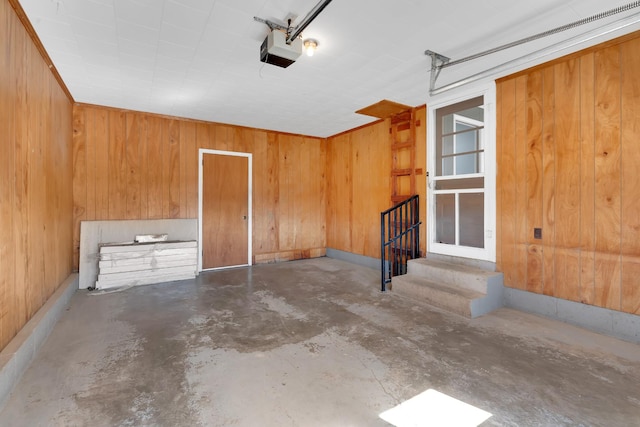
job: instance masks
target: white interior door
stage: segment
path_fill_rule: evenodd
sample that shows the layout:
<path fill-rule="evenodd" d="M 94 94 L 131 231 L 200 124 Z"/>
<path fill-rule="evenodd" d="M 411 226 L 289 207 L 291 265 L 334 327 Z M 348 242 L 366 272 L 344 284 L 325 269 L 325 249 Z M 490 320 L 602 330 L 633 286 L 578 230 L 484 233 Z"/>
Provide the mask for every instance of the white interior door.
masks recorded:
<path fill-rule="evenodd" d="M 492 93 L 437 104 L 429 109 L 430 128 L 428 153 L 429 159 L 428 197 L 429 213 L 428 217 L 429 229 L 429 252 L 490 261 L 495 261 L 495 241 L 494 236 L 495 220 L 495 120 L 493 112 Z"/>

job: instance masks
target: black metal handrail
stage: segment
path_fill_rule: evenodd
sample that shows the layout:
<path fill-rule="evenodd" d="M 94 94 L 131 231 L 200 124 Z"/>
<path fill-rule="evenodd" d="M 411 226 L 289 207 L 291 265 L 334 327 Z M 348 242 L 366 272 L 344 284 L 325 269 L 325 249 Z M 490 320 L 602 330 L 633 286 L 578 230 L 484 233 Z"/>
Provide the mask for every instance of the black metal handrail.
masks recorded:
<path fill-rule="evenodd" d="M 381 271 L 382 275 L 381 292 L 386 291 L 386 285 L 391 282 L 393 276 L 406 274 L 407 260 L 419 257 L 419 227 L 421 223 L 419 217 L 419 196 L 415 195 L 406 200 L 381 213 Z"/>

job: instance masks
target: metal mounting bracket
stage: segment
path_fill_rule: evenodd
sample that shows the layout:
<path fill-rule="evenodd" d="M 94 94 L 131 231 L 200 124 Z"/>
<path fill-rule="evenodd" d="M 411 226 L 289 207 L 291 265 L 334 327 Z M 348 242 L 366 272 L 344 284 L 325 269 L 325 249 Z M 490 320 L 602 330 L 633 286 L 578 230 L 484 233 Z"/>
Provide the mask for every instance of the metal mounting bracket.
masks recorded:
<path fill-rule="evenodd" d="M 269 20 L 267 20 L 254 16 L 254 20 L 261 23 L 266 24 L 270 29 L 271 30 L 275 30 L 288 31 L 287 27 L 274 22 Z"/>
<path fill-rule="evenodd" d="M 450 61 L 450 58 L 432 51 L 427 49 L 424 54 L 431 57 L 431 64 L 430 87 L 430 94 L 435 88 L 436 81 L 442 69 L 442 67 Z"/>
<path fill-rule="evenodd" d="M 285 31 L 287 36 L 286 43 L 289 44 L 299 37 L 304 29 L 325 9 L 332 0 L 321 0 L 305 17 L 297 26 L 291 28 L 291 23 L 294 19 L 288 18 L 289 26 L 286 27 L 277 23 L 254 16 L 254 20 L 258 22 L 263 23 L 269 26 L 270 30 L 278 29 L 279 30 Z"/>

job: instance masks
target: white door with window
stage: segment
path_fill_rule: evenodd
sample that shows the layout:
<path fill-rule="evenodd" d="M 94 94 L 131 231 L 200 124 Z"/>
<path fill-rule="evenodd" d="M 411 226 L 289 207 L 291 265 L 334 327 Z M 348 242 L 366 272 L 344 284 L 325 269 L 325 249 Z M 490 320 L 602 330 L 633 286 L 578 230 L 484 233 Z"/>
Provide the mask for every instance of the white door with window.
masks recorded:
<path fill-rule="evenodd" d="M 447 255 L 490 261 L 495 261 L 495 137 L 494 90 L 491 88 L 478 96 L 438 103 L 429 107 L 429 121 L 428 156 L 429 163 L 428 192 L 429 252 Z"/>

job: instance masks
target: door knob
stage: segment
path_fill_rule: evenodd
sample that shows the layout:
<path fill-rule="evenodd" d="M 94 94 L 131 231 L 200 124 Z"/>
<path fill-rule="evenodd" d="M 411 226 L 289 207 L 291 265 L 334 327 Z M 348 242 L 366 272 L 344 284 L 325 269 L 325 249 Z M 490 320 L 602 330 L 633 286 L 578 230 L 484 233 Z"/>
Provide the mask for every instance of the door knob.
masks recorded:
<path fill-rule="evenodd" d="M 245 215 L 243 215 L 242 219 L 245 220 L 247 220 L 247 216 Z"/>

